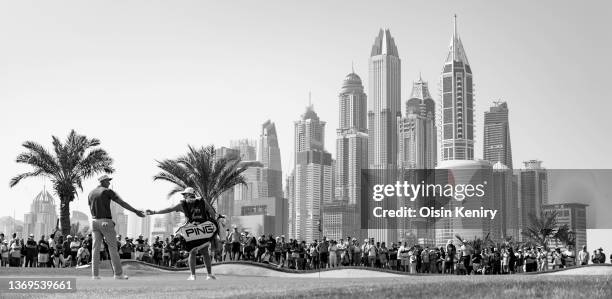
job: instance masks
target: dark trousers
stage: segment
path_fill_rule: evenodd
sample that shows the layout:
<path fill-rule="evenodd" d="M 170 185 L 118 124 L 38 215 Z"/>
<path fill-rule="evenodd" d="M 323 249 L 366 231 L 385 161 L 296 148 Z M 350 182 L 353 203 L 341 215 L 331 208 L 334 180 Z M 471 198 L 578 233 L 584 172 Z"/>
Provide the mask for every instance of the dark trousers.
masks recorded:
<path fill-rule="evenodd" d="M 34 267 L 34 256 L 26 255 L 25 262 L 25 266 L 23 267 Z"/>
<path fill-rule="evenodd" d="M 18 267 L 22 266 L 20 264 L 21 259 L 17 257 L 10 257 L 9 259 L 9 263 L 10 267 Z"/>

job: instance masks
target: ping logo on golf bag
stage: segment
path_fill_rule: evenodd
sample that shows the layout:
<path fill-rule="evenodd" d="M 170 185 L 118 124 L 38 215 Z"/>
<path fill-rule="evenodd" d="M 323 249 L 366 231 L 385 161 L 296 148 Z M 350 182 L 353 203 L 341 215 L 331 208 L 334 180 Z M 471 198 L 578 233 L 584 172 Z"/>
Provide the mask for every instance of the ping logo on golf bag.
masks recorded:
<path fill-rule="evenodd" d="M 214 234 L 218 230 L 215 224 L 209 221 L 196 225 L 194 224 L 187 224 L 180 228 L 177 233 L 182 235 L 187 242 L 192 241 L 206 239 L 210 239 Z"/>

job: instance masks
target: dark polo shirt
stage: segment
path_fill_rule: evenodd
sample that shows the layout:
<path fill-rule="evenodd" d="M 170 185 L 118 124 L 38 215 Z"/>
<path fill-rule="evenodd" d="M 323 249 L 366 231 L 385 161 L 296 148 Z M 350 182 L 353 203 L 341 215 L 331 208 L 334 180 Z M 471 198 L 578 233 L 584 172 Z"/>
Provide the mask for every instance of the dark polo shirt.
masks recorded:
<path fill-rule="evenodd" d="M 117 196 L 113 190 L 106 188 L 102 186 L 97 186 L 89 195 L 88 200 L 93 220 L 94 219 L 102 219 L 104 218 L 111 219 L 112 217 L 110 206 L 110 202 L 116 200 Z"/>

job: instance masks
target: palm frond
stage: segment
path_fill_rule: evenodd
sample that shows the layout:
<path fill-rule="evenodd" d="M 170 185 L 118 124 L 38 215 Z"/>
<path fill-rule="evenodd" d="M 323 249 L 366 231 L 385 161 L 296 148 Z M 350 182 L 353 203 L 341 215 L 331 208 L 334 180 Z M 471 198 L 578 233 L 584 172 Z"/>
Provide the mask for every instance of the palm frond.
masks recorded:
<path fill-rule="evenodd" d="M 88 178 L 98 173 L 104 172 L 109 173 L 115 172 L 112 166 L 113 160 L 104 149 L 97 148 L 88 152 L 86 156 L 77 163 L 76 168 L 76 172 L 80 178 Z"/>
<path fill-rule="evenodd" d="M 23 173 L 16 176 L 12 178 L 11 179 L 9 183 L 9 187 L 12 187 L 11 188 L 15 186 L 22 180 L 29 177 L 35 177 L 39 176 L 43 173 L 40 169 L 36 171 Z"/>
<path fill-rule="evenodd" d="M 198 195 L 206 199 L 208 203 L 212 205 L 221 194 L 239 184 L 245 184 L 245 180 L 242 174 L 249 166 L 241 166 L 239 157 L 217 157 L 214 146 L 210 145 L 209 146 L 201 147 L 188 146 L 187 153 L 173 160 L 158 161 L 158 166 L 162 171 L 158 174 L 154 176 L 154 180 L 161 180 L 169 182 L 175 185 L 169 193 L 169 197 L 173 195 L 187 187 L 191 187 L 195 189 Z"/>

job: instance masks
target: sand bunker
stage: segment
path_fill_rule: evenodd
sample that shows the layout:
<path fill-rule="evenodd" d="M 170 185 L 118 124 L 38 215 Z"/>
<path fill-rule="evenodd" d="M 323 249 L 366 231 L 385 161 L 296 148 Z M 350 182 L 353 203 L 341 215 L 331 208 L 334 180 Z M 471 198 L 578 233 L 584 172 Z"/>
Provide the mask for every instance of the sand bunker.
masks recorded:
<path fill-rule="evenodd" d="M 213 265 L 213 272 L 220 275 L 235 276 L 277 277 L 331 278 L 365 278 L 402 277 L 407 275 L 390 272 L 366 269 L 346 268 L 328 269 L 318 272 L 311 271 L 299 273 L 291 271 L 283 271 L 274 267 L 259 264 L 249 263 L 221 263 Z M 591 265 L 589 266 L 559 270 L 535 275 L 573 275 L 577 276 L 592 275 L 612 275 L 612 265 Z M 128 271 L 176 272 L 187 272 L 187 269 L 176 269 L 161 267 L 137 261 L 122 261 L 124 269 Z M 196 273 L 206 273 L 206 269 L 202 266 L 198 266 Z"/>

